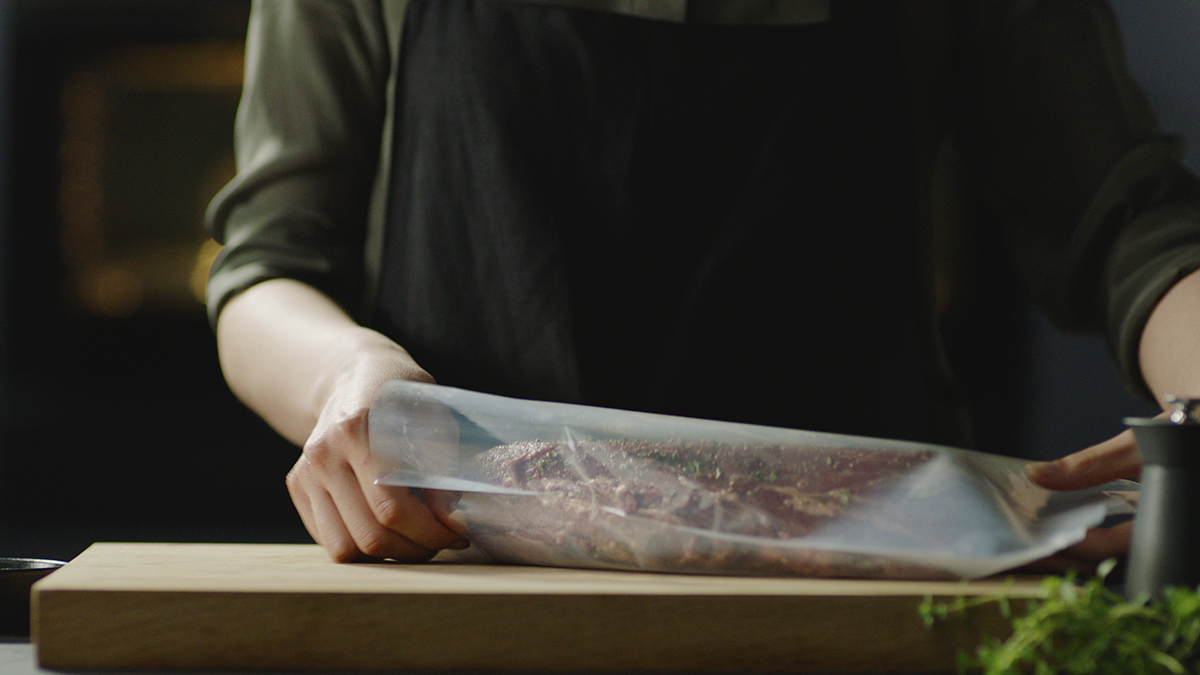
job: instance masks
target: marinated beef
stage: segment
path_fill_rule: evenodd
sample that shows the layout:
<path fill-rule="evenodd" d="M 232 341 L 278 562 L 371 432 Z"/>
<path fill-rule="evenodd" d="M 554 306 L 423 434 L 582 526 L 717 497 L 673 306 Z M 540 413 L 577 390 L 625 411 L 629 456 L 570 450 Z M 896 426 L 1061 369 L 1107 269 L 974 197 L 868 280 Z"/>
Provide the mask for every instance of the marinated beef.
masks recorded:
<path fill-rule="evenodd" d="M 795 546 L 795 542 L 835 526 L 844 528 L 858 520 L 878 526 L 877 498 L 905 475 L 933 458 L 930 450 L 875 451 L 860 449 L 734 445 L 685 441 L 582 440 L 565 442 L 524 442 L 501 446 L 476 456 L 473 467 L 485 481 L 535 492 L 534 496 L 472 495 L 466 503 L 473 541 L 496 560 L 532 564 L 625 568 L 651 571 L 856 577 L 933 578 L 943 574 L 861 554 Z"/>

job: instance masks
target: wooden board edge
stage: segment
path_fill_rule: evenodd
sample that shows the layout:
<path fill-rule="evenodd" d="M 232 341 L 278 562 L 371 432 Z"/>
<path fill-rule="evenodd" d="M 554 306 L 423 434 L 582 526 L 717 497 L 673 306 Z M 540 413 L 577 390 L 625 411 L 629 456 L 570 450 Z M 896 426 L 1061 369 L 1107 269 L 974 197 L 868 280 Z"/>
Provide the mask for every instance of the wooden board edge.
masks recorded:
<path fill-rule="evenodd" d="M 452 596 L 433 600 L 428 595 L 411 595 L 157 592 L 151 593 L 52 591 L 39 594 L 33 618 L 38 665 L 53 670 L 240 670 L 466 672 L 569 672 L 858 673 L 875 671 L 953 673 L 957 652 L 1004 628 L 999 612 L 985 606 L 926 629 L 916 609 L 923 598 L 678 596 L 663 597 L 597 595 L 530 598 L 526 596 Z M 466 625 L 490 627 L 468 634 Z"/>

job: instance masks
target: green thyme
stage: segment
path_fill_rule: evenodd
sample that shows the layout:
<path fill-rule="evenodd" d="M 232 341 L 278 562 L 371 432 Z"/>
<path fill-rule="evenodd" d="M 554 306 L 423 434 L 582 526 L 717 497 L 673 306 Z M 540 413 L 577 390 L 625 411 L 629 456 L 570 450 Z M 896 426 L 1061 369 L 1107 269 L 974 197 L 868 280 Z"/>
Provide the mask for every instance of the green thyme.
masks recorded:
<path fill-rule="evenodd" d="M 960 661 L 960 672 L 988 675 L 1056 675 L 1073 674 L 1122 675 L 1183 675 L 1200 671 L 1200 591 L 1175 586 L 1164 590 L 1162 601 L 1129 601 L 1103 583 L 1116 561 L 1106 561 L 1096 576 L 1079 583 L 1073 574 L 1042 580 L 1043 598 L 1029 602 L 1027 612 L 1014 616 L 1005 596 L 955 600 L 949 603 L 936 603 L 928 597 L 919 610 L 927 625 L 974 605 L 999 601 L 1002 615 L 1011 619 L 1012 633 L 1004 641 L 990 636 L 971 654 L 964 654 Z"/>

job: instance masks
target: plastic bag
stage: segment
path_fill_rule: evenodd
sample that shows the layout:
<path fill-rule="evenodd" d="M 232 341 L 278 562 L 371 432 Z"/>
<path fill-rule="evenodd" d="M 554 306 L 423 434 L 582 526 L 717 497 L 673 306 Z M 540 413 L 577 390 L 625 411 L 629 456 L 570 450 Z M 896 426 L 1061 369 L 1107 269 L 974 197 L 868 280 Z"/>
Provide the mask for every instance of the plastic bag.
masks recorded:
<path fill-rule="evenodd" d="M 940 446 L 506 398 L 435 385 L 395 381 L 382 387 L 369 415 L 369 434 L 378 483 L 459 491 L 457 509 L 467 524 L 466 537 L 492 561 L 541 565 L 691 573 L 911 579 L 976 578 L 1007 570 L 1049 555 L 1076 542 L 1108 516 L 1127 513 L 1138 485 L 1124 480 L 1086 491 L 1055 493 L 1036 486 L 1025 477 L 1023 460 Z"/>

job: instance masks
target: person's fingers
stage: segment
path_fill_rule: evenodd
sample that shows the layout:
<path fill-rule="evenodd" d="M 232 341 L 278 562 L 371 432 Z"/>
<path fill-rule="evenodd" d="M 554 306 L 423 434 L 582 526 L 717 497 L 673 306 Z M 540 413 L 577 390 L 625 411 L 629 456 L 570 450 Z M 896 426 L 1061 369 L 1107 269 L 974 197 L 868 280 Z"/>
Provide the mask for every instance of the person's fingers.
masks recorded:
<path fill-rule="evenodd" d="M 322 546 L 333 560 L 340 562 L 360 562 L 383 558 L 385 556 L 372 556 L 362 551 L 343 521 L 342 514 L 328 493 L 318 489 L 311 496 L 311 503 L 313 526 L 310 531 L 315 531 L 314 540 Z"/>
<path fill-rule="evenodd" d="M 304 470 L 303 466 L 308 463 L 303 454 L 286 476 L 286 487 L 304 526 L 316 543 L 321 544 L 321 540 L 314 521 L 312 505 L 302 481 L 301 475 Z"/>
<path fill-rule="evenodd" d="M 1133 521 L 1128 521 L 1112 527 L 1099 527 L 1090 529 L 1083 540 L 1051 556 L 1026 565 L 1018 570 L 1023 572 L 1047 574 L 1064 574 L 1071 571 L 1087 575 L 1095 575 L 1100 563 L 1106 560 L 1123 558 L 1128 552 L 1133 530 Z"/>
<path fill-rule="evenodd" d="M 1072 572 L 1085 576 L 1095 576 L 1099 562 L 1074 557 L 1060 553 L 1028 564 L 1013 571 L 1024 574 L 1062 575 Z"/>
<path fill-rule="evenodd" d="M 1127 430 L 1106 441 L 1056 460 L 1047 462 L 1034 462 L 1027 466 L 1026 473 L 1030 480 L 1046 488 L 1056 490 L 1071 490 L 1087 488 L 1122 478 L 1135 478 L 1140 474 L 1141 462 L 1131 430 Z"/>
<path fill-rule="evenodd" d="M 408 489 L 371 484 L 362 485 L 358 494 L 371 520 L 386 529 L 400 534 L 414 543 L 427 549 L 438 550 L 445 548 L 465 548 L 468 544 L 459 533 L 449 527 L 436 517 L 422 499 Z M 347 495 L 347 499 L 353 499 L 353 495 Z"/>
<path fill-rule="evenodd" d="M 302 456 L 287 477 L 287 484 L 290 495 L 305 527 L 315 542 L 323 547 L 335 560 L 346 561 L 363 557 L 343 523 L 337 509 L 328 493 L 321 484 L 306 457 Z"/>
<path fill-rule="evenodd" d="M 323 547 L 335 561 L 344 562 L 390 558 L 412 562 L 426 560 L 435 554 L 436 550 L 417 544 L 400 534 L 384 527 L 374 520 L 364 499 L 352 488 L 357 484 L 348 470 L 339 480 L 326 475 L 319 475 L 307 458 L 302 458 L 289 475 L 289 491 L 305 526 L 315 541 Z M 327 488 L 327 482 L 335 487 L 332 491 Z"/>
<path fill-rule="evenodd" d="M 420 498 L 407 489 L 376 484 L 374 467 L 366 440 L 366 416 L 355 416 L 331 426 L 325 434 L 317 435 L 305 446 L 304 453 L 338 508 L 346 525 L 361 551 L 373 556 L 388 557 L 403 555 L 408 558 L 424 556 L 424 551 L 434 551 L 449 547 L 465 548 L 467 543 L 458 533 L 450 529 L 434 516 Z M 410 550 L 412 546 L 420 547 L 421 551 Z"/>
<path fill-rule="evenodd" d="M 458 503 L 462 493 L 458 492 L 435 490 L 423 490 L 423 499 L 428 508 L 440 522 L 454 532 L 464 537 L 461 544 L 453 545 L 449 548 L 465 548 L 470 543 L 464 538 L 469 525 L 458 507 Z"/>
<path fill-rule="evenodd" d="M 298 465 L 299 482 L 310 503 L 312 527 L 319 534 L 315 537 L 334 559 L 341 561 L 359 560 L 365 557 L 416 561 L 428 559 L 440 549 L 459 540 L 458 535 L 450 531 L 433 517 L 419 500 L 405 490 L 396 490 L 390 495 L 373 497 L 379 506 L 373 508 L 364 494 L 355 472 L 330 446 L 318 443 L 305 447 L 305 460 Z M 382 517 L 375 515 L 377 507 Z"/>
<path fill-rule="evenodd" d="M 331 498 L 320 482 L 307 458 L 302 455 L 287 477 L 287 486 L 293 502 L 307 531 L 316 543 L 322 546 L 333 559 L 344 562 L 363 558 L 364 554 L 358 550 L 349 532 L 343 524 L 339 513 Z"/>
<path fill-rule="evenodd" d="M 443 510 L 448 505 L 444 498 L 436 497 L 433 491 L 424 492 L 377 484 L 375 480 L 374 469 L 367 450 L 360 455 L 353 472 L 357 481 L 357 491 L 375 522 L 390 530 L 397 532 L 422 547 L 437 550 L 445 548 L 463 549 L 469 544 L 457 531 L 452 529 L 431 511 L 434 505 Z"/>
<path fill-rule="evenodd" d="M 338 523 L 329 523 L 329 531 L 338 536 L 337 525 L 343 528 L 349 541 L 339 538 L 335 547 L 327 534 L 325 546 L 338 561 L 358 560 L 363 556 L 380 559 L 387 558 L 409 562 L 428 560 L 441 548 L 424 546 L 378 521 L 348 470 L 345 476 L 333 484 L 329 494 L 336 511 L 332 516 Z M 407 531 L 413 531 L 408 521 L 402 521 Z"/>
<path fill-rule="evenodd" d="M 1106 559 L 1119 557 L 1124 555 L 1128 552 L 1131 541 L 1134 521 L 1131 520 L 1111 527 L 1095 528 L 1089 530 L 1084 540 L 1065 549 L 1063 553 L 1072 557 L 1092 560 L 1098 563 Z"/>

